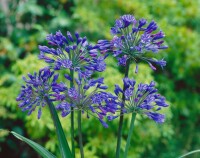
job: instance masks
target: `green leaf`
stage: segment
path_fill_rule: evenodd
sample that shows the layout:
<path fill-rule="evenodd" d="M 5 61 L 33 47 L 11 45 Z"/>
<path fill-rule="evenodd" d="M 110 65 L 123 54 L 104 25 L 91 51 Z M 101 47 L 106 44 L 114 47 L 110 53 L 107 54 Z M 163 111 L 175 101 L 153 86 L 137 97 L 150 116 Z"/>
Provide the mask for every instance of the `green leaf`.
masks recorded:
<path fill-rule="evenodd" d="M 22 136 L 17 133 L 13 131 L 11 131 L 11 135 L 12 134 L 17 138 L 22 141 L 23 141 L 29 145 L 36 151 L 44 158 L 56 158 L 56 156 L 55 156 L 43 147 L 35 142 Z"/>
<path fill-rule="evenodd" d="M 45 99 L 50 109 L 50 111 L 54 124 L 54 125 L 56 129 L 56 133 L 58 137 L 59 146 L 62 157 L 63 158 L 72 158 L 72 155 L 67 141 L 62 127 L 59 119 L 57 113 L 53 104 L 48 98 L 49 97 L 45 97 Z"/>

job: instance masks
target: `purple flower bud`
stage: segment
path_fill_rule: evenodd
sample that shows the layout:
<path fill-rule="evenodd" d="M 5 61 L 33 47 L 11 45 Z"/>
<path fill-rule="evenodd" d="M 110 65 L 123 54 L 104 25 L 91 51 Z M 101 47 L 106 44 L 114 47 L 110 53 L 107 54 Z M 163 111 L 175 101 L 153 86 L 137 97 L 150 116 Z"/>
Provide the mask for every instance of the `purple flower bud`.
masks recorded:
<path fill-rule="evenodd" d="M 77 99 L 78 97 L 78 93 L 76 89 L 74 88 L 70 88 L 68 91 L 69 98 L 70 97 L 74 99 Z"/>
<path fill-rule="evenodd" d="M 151 112 L 147 112 L 146 115 L 151 119 L 158 123 L 163 123 L 165 120 L 165 115 L 157 113 Z"/>
<path fill-rule="evenodd" d="M 138 28 L 133 27 L 132 29 L 132 33 L 134 33 L 138 32 Z"/>
<path fill-rule="evenodd" d="M 99 89 L 104 89 L 105 90 L 109 87 L 106 86 L 102 86 L 101 85 L 97 86 Z"/>
<path fill-rule="evenodd" d="M 107 128 L 108 128 L 108 125 L 105 123 L 107 122 L 105 122 L 101 119 L 99 119 L 99 120 L 104 127 Z"/>
<path fill-rule="evenodd" d="M 65 47 L 65 51 L 69 53 L 70 53 L 70 49 L 67 45 L 67 47 Z"/>
<path fill-rule="evenodd" d="M 107 119 L 110 121 L 111 121 L 117 118 L 119 116 L 113 116 L 109 115 L 108 117 L 107 115 Z"/>
<path fill-rule="evenodd" d="M 152 70 L 156 70 L 156 66 L 155 68 L 149 61 L 148 63 Z"/>
<path fill-rule="evenodd" d="M 135 17 L 131 15 L 124 15 L 120 17 L 122 19 L 123 23 L 123 28 L 125 28 L 129 26 L 131 24 L 135 24 L 136 22 Z"/>
<path fill-rule="evenodd" d="M 74 41 L 72 36 L 70 32 L 68 31 L 67 30 L 67 35 L 70 41 L 73 42 Z"/>
<path fill-rule="evenodd" d="M 114 91 L 117 96 L 118 96 L 120 92 L 123 93 L 123 90 L 118 86 L 120 85 L 115 85 L 115 90 Z"/>
<path fill-rule="evenodd" d="M 153 40 L 161 39 L 161 38 L 165 37 L 164 33 L 161 31 L 155 34 L 151 35 L 152 38 L 153 36 Z"/>
<path fill-rule="evenodd" d="M 39 108 L 38 113 L 38 119 L 40 119 L 42 114 L 42 112 L 41 108 Z"/>
<path fill-rule="evenodd" d="M 54 75 L 53 79 L 53 83 L 56 82 L 59 76 L 59 74 L 55 74 L 57 75 Z"/>
<path fill-rule="evenodd" d="M 126 66 L 127 56 L 125 55 L 120 58 L 118 58 L 118 64 L 124 66 Z"/>
<path fill-rule="evenodd" d="M 75 32 L 75 36 L 78 40 L 79 36 L 79 33 L 77 32 Z"/>
<path fill-rule="evenodd" d="M 140 28 L 144 26 L 147 22 L 145 19 L 140 19 L 139 22 L 138 28 Z"/>
<path fill-rule="evenodd" d="M 71 79 L 70 75 L 66 74 L 64 76 L 67 80 L 72 81 L 72 77 Z"/>
<path fill-rule="evenodd" d="M 63 116 L 61 117 L 66 117 L 69 113 L 70 115 L 70 111 L 62 111 L 61 115 Z"/>
<path fill-rule="evenodd" d="M 125 94 L 126 99 L 129 100 L 129 99 L 133 94 L 133 89 L 127 88 L 129 89 L 126 89 L 124 94 Z"/>

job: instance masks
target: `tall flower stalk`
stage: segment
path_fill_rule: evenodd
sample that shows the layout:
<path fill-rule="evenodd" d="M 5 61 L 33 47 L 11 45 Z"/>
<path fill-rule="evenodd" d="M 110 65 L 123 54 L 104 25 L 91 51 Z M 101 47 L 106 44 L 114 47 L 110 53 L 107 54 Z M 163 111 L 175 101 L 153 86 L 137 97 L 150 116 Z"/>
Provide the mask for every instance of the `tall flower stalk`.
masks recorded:
<path fill-rule="evenodd" d="M 103 78 L 94 79 L 84 78 L 84 74 L 83 76 L 80 72 L 77 78 L 75 78 L 75 84 L 74 82 L 73 87 L 70 88 L 69 89 L 67 85 L 63 85 L 65 90 L 61 90 L 61 91 L 57 93 L 57 98 L 60 98 L 60 103 L 56 106 L 57 110 L 60 110 L 63 117 L 65 117 L 72 112 L 72 108 L 70 107 L 73 107 L 73 111 L 77 111 L 78 113 L 78 125 L 79 145 L 81 154 L 81 158 L 84 158 L 83 144 L 81 128 L 82 123 L 81 122 L 81 115 L 85 113 L 88 119 L 91 116 L 93 116 L 99 120 L 103 126 L 107 128 L 108 126 L 104 120 L 104 118 L 107 114 L 107 112 L 115 113 L 117 109 L 117 103 L 114 101 L 118 98 L 110 93 L 104 91 L 107 89 L 107 85 L 106 87 L 103 82 Z M 66 74 L 65 76 L 67 80 L 71 80 L 70 76 Z"/>
<path fill-rule="evenodd" d="M 83 145 L 82 135 L 82 131 L 81 118 L 81 111 L 78 111 L 78 128 L 79 142 L 81 157 L 82 158 L 84 158 L 84 154 Z"/>
<path fill-rule="evenodd" d="M 123 109 L 121 109 L 120 114 L 119 124 L 117 138 L 117 143 L 116 154 L 116 158 L 119 158 L 120 154 L 121 139 L 122 135 L 123 123 L 124 117 L 123 113 Z M 125 70 L 125 77 L 128 77 L 129 69 L 130 65 L 130 61 L 129 61 L 125 64 L 127 64 Z M 124 94 L 122 100 L 124 103 L 125 99 L 125 95 Z M 124 92 L 125 90 L 125 84 L 123 90 Z"/>
<path fill-rule="evenodd" d="M 155 64 L 163 68 L 167 63 L 163 59 L 159 60 L 150 57 L 151 53 L 156 54 L 162 49 L 166 49 L 168 47 L 162 44 L 165 42 L 161 39 L 165 36 L 162 31 L 158 31 L 158 27 L 156 23 L 152 20 L 147 26 L 147 21 L 144 19 L 140 19 L 138 22 L 133 15 L 124 15 L 115 21 L 115 25 L 111 29 L 111 33 L 113 36 L 112 40 L 99 40 L 98 42 L 99 48 L 102 52 L 106 52 L 110 53 L 115 57 L 116 57 L 118 61 L 118 65 L 125 66 L 125 77 L 129 77 L 128 76 L 129 67 L 132 62 L 136 63 L 135 73 L 138 73 L 138 64 L 140 61 L 144 61 L 148 63 L 150 67 L 154 70 L 156 70 Z M 116 158 L 120 158 L 120 152 L 122 132 L 123 122 L 124 117 L 121 109 L 120 115 L 118 132 L 116 152 Z M 135 119 L 135 115 L 134 114 L 130 125 L 132 127 Z M 123 93 L 122 102 L 122 108 L 124 105 L 125 97 Z M 125 90 L 123 87 L 123 91 Z"/>
<path fill-rule="evenodd" d="M 74 88 L 74 73 L 76 72 L 81 74 L 85 78 L 89 78 L 94 71 L 100 72 L 105 70 L 106 66 L 104 59 L 107 57 L 97 51 L 98 46 L 94 46 L 88 43 L 87 39 L 86 37 L 82 37 L 77 33 L 75 33 L 74 38 L 70 32 L 67 32 L 67 36 L 65 36 L 60 32 L 62 31 L 57 31 L 56 34 L 49 34 L 46 39 L 47 39 L 49 44 L 52 47 L 50 48 L 46 46 L 39 46 L 40 51 L 39 59 L 41 59 L 48 63 L 50 68 L 55 70 L 56 71 L 63 69 L 65 70 L 69 70 L 70 78 L 70 88 Z M 71 110 L 71 135 L 72 151 L 74 158 L 75 156 L 74 133 L 74 108 L 72 105 Z M 80 133 L 79 135 L 79 144 L 82 144 L 82 138 Z M 80 123 L 80 117 L 78 119 Z M 79 123 L 78 123 L 79 126 L 81 124 Z M 80 152 L 83 153 L 83 151 Z"/>
<path fill-rule="evenodd" d="M 75 143 L 74 138 L 74 129 L 75 131 L 74 126 L 74 110 L 72 106 L 71 109 L 71 119 L 70 117 L 71 125 L 71 138 L 72 152 L 74 158 L 75 158 L 75 144 L 74 141 Z M 70 70 L 70 74 L 71 78 L 70 83 L 70 87 L 71 89 L 74 85 L 73 86 L 74 74 L 74 70 L 72 70 L 74 69 Z"/>
<path fill-rule="evenodd" d="M 131 137 L 133 132 L 135 119 L 136 117 L 136 113 L 132 113 L 132 116 L 129 130 L 127 139 L 126 143 L 125 150 L 123 158 L 126 158 L 128 154 L 129 146 L 130 148 Z"/>
<path fill-rule="evenodd" d="M 135 87 L 136 82 L 135 80 L 128 78 L 124 78 L 123 80 L 124 86 L 124 90 L 121 89 L 119 85 L 115 85 L 115 93 L 118 97 L 118 99 L 119 109 L 120 107 L 123 114 L 123 115 L 132 114 L 131 122 L 128 134 L 128 136 L 125 149 L 124 158 L 126 158 L 128 153 L 128 150 L 130 145 L 131 137 L 133 132 L 134 124 L 137 112 L 139 114 L 145 115 L 149 118 L 153 120 L 157 123 L 163 123 L 165 120 L 165 115 L 159 113 L 159 111 L 163 108 L 168 107 L 168 105 L 164 97 L 157 93 L 157 89 L 155 87 L 155 83 L 152 81 L 149 85 L 147 84 L 140 83 L 136 89 L 136 85 Z M 118 117 L 118 115 L 114 116 L 109 116 L 109 120 L 112 120 Z"/>

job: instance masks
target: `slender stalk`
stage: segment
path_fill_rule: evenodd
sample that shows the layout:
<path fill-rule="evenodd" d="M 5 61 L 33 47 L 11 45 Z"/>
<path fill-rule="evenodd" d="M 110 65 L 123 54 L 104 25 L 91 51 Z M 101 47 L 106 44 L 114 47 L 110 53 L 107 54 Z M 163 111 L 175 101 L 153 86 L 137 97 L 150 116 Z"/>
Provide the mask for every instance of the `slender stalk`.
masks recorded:
<path fill-rule="evenodd" d="M 196 150 L 189 152 L 177 158 L 182 158 L 195 153 L 200 152 L 200 150 Z"/>
<path fill-rule="evenodd" d="M 71 107 L 71 139 L 72 153 L 73 157 L 75 158 L 75 152 L 74 137 L 74 109 L 75 108 Z M 71 88 L 75 85 L 73 85 L 74 75 L 74 71 L 72 70 L 70 70 L 70 76 L 72 80 L 71 82 L 70 80 L 70 86 Z"/>
<path fill-rule="evenodd" d="M 79 111 L 78 114 L 78 128 L 79 140 L 79 144 L 81 156 L 81 158 L 84 158 L 83 143 L 82 138 L 82 133 L 81 129 L 82 131 L 81 127 L 82 129 L 81 124 L 81 111 Z"/>
<path fill-rule="evenodd" d="M 131 138 L 133 132 L 135 119 L 136 117 L 136 113 L 132 113 L 131 123 L 130 126 L 128 134 L 128 138 L 127 138 L 125 150 L 124 157 L 122 158 L 126 158 L 127 156 L 130 144 Z"/>
<path fill-rule="evenodd" d="M 117 141 L 116 156 L 116 158 L 119 158 L 120 156 L 120 151 L 121 143 L 122 131 L 123 123 L 124 115 L 123 117 L 123 112 L 121 109 L 120 113 L 120 117 L 118 130 Z M 125 77 L 128 77 L 128 74 L 130 65 L 130 61 L 128 58 L 127 63 L 125 70 Z M 122 101 L 124 102 L 125 101 L 125 97 L 123 94 Z M 125 85 L 123 88 L 123 92 L 125 89 Z"/>
<path fill-rule="evenodd" d="M 58 142 L 59 148 L 61 152 L 62 158 L 72 158 L 72 155 L 67 141 L 65 135 L 61 124 L 55 108 L 53 104 L 46 95 L 45 99 L 49 107 L 53 122 L 56 129 L 56 133 L 58 138 Z"/>

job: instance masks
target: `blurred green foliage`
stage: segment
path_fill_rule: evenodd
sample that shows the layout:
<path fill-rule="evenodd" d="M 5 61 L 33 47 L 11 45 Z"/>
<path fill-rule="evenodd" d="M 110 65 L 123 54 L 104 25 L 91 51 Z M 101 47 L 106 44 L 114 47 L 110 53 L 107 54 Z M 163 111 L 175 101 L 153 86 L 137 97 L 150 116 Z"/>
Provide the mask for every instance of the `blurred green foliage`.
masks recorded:
<path fill-rule="evenodd" d="M 167 116 L 167 122 L 163 125 L 157 125 L 152 121 L 140 116 L 137 117 L 136 124 L 129 154 L 129 158 L 172 158 L 182 154 L 188 151 L 200 148 L 200 82 L 200 17 L 200 1 L 176 0 L 167 1 L 161 0 L 109 0 L 65 0 L 51 1 L 45 0 L 41 1 L 37 0 L 0 0 L 0 7 L 0 100 L 0 128 L 13 130 L 30 138 L 45 146 L 49 150 L 58 155 L 58 147 L 53 125 L 47 108 L 45 108 L 41 120 L 38 120 L 34 114 L 28 117 L 18 109 L 15 99 L 20 89 L 22 82 L 21 77 L 29 72 L 33 72 L 44 66 L 44 62 L 38 60 L 37 55 L 39 54 L 38 45 L 46 44 L 45 37 L 48 33 L 55 32 L 56 30 L 67 31 L 77 31 L 88 37 L 91 42 L 97 42 L 98 39 L 111 38 L 110 33 L 110 27 L 113 25 L 116 18 L 123 14 L 132 14 L 138 19 L 143 17 L 149 20 L 154 19 L 166 34 L 166 41 L 169 46 L 167 50 L 158 55 L 160 58 L 164 57 L 168 63 L 166 69 L 153 72 L 146 64 L 140 64 L 138 76 L 134 74 L 134 64 L 131 68 L 131 73 L 136 80 L 148 83 L 152 80 L 156 81 L 160 92 L 166 97 L 170 105 L 170 109 L 163 111 Z M 85 157 L 98 158 L 110 158 L 114 157 L 118 121 L 109 122 L 109 129 L 104 129 L 95 118 L 86 119 L 86 116 L 83 120 L 83 139 L 84 143 Z M 29 157 L 38 157 L 29 147 L 11 137 L 6 133 L 0 132 L 0 157 L 18 157 L 22 158 Z M 102 74 L 98 74 L 105 76 L 105 81 L 112 91 L 115 83 L 121 83 L 123 68 L 118 68 L 116 61 L 111 56 L 107 60 L 108 69 Z M 126 116 L 121 150 L 123 151 L 130 121 L 130 117 Z M 61 119 L 69 141 L 70 135 L 69 118 Z M 79 151 L 78 146 L 76 141 L 76 152 L 78 156 Z M 194 158 L 199 156 L 194 154 Z"/>

